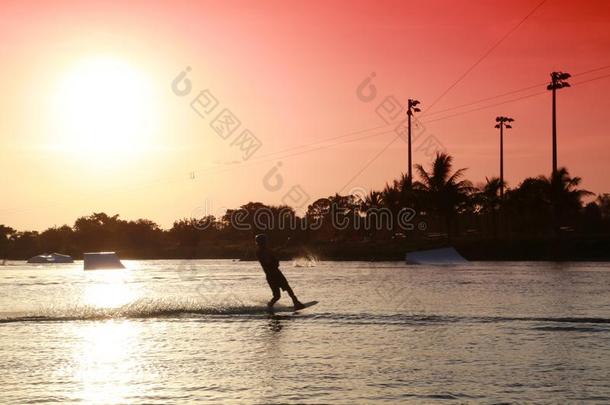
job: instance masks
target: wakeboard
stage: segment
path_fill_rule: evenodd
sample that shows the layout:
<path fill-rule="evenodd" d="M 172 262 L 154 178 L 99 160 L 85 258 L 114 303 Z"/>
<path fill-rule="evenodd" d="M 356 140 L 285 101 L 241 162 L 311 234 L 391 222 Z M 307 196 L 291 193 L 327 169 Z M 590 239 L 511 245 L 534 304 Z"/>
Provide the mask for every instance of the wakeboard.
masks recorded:
<path fill-rule="evenodd" d="M 310 307 L 318 303 L 318 301 L 311 301 L 309 302 L 303 303 L 304 307 L 300 309 L 296 309 L 292 306 L 287 307 L 283 306 L 280 306 L 268 308 L 268 311 L 272 313 L 291 312 L 296 312 Z"/>

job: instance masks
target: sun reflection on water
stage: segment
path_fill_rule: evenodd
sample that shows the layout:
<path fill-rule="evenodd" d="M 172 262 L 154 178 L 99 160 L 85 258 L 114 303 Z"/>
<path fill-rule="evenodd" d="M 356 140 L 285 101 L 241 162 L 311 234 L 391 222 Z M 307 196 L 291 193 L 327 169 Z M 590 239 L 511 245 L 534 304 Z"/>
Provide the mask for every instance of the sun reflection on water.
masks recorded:
<path fill-rule="evenodd" d="M 99 308 L 116 308 L 130 303 L 140 298 L 141 294 L 136 284 L 131 282 L 131 276 L 129 270 L 110 270 L 106 271 L 98 271 L 89 273 L 90 281 L 84 288 L 82 299 L 84 304 Z"/>
<path fill-rule="evenodd" d="M 74 351 L 75 362 L 79 365 L 78 372 L 82 386 L 79 398 L 86 403 L 105 404 L 129 402 L 129 398 L 135 395 L 133 381 L 137 379 L 137 372 L 141 367 L 141 360 L 138 355 L 140 344 L 141 325 L 135 322 L 125 320 L 121 321 L 109 320 L 110 321 L 96 322 L 78 326 L 77 334 L 81 343 Z"/>
<path fill-rule="evenodd" d="M 79 343 L 74 347 L 73 358 L 81 388 L 77 395 L 79 400 L 85 403 L 106 404 L 128 403 L 142 393 L 137 391 L 135 382 L 142 378 L 142 370 L 146 368 L 142 352 L 146 346 L 142 333 L 143 323 L 128 319 L 110 319 L 74 324 L 74 331 Z M 81 291 L 80 301 L 86 306 L 104 310 L 123 307 L 135 302 L 142 297 L 143 292 L 131 265 L 127 269 L 90 271 L 85 272 L 86 282 Z"/>

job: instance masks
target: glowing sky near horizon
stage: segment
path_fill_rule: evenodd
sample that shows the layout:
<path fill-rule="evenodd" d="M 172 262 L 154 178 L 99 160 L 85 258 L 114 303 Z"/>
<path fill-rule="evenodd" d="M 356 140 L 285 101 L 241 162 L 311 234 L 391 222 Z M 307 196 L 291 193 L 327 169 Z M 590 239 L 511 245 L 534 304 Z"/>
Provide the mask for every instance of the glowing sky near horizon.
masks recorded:
<path fill-rule="evenodd" d="M 498 133 L 493 127 L 496 115 L 512 116 L 516 121 L 505 137 L 505 176 L 511 187 L 528 177 L 551 172 L 550 94 L 544 90 L 551 70 L 572 72 L 573 87 L 558 92 L 559 163 L 583 179 L 583 187 L 596 193 L 610 192 L 607 155 L 610 144 L 607 127 L 610 97 L 610 68 L 587 72 L 610 65 L 610 1 L 548 0 L 432 107 L 425 110 L 494 45 L 539 4 L 540 0 L 498 1 L 297 1 L 47 2 L 4 1 L 0 6 L 0 55 L 2 62 L 0 105 L 0 223 L 20 229 L 41 230 L 52 225 L 72 224 L 76 217 L 102 211 L 131 219 L 147 217 L 166 227 L 175 219 L 207 211 L 215 214 L 253 200 L 277 205 L 296 184 L 314 200 L 342 190 L 379 188 L 406 170 L 406 144 L 398 140 L 360 173 L 362 167 L 391 141 L 393 133 L 370 130 L 385 124 L 375 110 L 386 96 L 421 99 L 426 132 L 436 137 L 475 184 L 498 174 Z M 190 107 L 190 101 L 205 88 L 242 122 L 238 131 L 247 128 L 261 140 L 263 146 L 246 163 L 232 141 L 220 138 L 210 127 L 211 117 L 202 118 Z M 182 98 L 173 93 L 170 83 L 189 65 L 193 93 Z M 373 72 L 377 98 L 367 103 L 357 97 L 357 87 Z M 444 110 L 531 86 L 529 90 L 456 109 Z M 274 184 L 272 188 L 263 186 L 264 177 L 275 167 Z M 415 151 L 414 163 L 429 164 L 422 151 Z M 355 135 L 319 144 L 323 140 L 351 133 Z M 297 147 L 313 143 L 308 153 Z"/>

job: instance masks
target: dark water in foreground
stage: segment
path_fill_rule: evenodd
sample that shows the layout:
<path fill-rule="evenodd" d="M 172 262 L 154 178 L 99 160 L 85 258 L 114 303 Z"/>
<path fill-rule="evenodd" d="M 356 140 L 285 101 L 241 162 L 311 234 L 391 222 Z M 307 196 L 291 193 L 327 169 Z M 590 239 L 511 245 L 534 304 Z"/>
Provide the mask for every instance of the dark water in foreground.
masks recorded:
<path fill-rule="evenodd" d="M 271 316 L 263 310 L 269 294 L 261 271 L 254 262 L 209 261 L 128 261 L 129 270 L 82 272 L 82 263 L 44 267 L 12 262 L 0 267 L 0 403 L 67 402 L 100 403 L 181 403 L 206 400 L 216 403 L 321 403 L 536 402 L 610 402 L 610 268 L 609 264 L 481 263 L 457 267 L 408 267 L 401 263 L 325 262 L 312 267 L 296 267 L 291 263 L 283 263 L 284 272 L 303 301 L 317 300 L 321 303 L 300 313 L 282 312 Z"/>

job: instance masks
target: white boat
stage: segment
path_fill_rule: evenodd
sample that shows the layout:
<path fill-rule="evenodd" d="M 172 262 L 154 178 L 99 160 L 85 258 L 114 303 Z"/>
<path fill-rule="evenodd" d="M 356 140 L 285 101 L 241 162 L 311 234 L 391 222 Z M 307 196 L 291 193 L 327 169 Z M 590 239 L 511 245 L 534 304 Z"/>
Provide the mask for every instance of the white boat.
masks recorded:
<path fill-rule="evenodd" d="M 441 265 L 446 265 L 465 264 L 469 262 L 452 247 L 444 248 L 426 250 L 411 252 L 407 253 L 405 259 L 407 264 L 418 264 Z"/>
<path fill-rule="evenodd" d="M 119 259 L 115 252 L 92 252 L 90 253 L 84 253 L 84 270 L 90 270 L 113 269 L 123 269 L 125 268 Z"/>
<path fill-rule="evenodd" d="M 59 263 L 73 263 L 73 258 L 70 256 L 57 253 L 53 253 L 51 254 L 44 254 L 35 256 L 28 259 L 27 263 L 36 264 Z"/>

